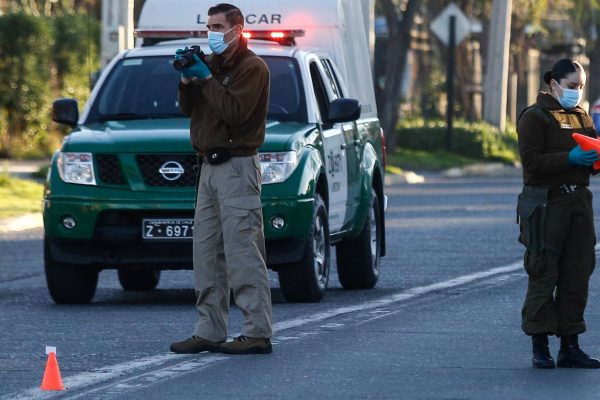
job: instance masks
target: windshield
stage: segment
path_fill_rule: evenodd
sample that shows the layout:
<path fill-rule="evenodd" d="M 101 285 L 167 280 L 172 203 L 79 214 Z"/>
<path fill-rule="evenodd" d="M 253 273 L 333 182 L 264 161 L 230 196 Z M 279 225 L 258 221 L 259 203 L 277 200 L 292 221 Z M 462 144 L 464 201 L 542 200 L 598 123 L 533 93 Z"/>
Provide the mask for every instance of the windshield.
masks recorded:
<path fill-rule="evenodd" d="M 92 105 L 86 122 L 90 123 L 111 120 L 125 120 L 157 118 L 172 118 L 183 117 L 179 110 L 177 96 L 180 73 L 172 67 L 173 57 L 155 57 L 131 58 L 121 60 L 112 70 Z M 268 120 L 306 122 L 307 116 L 305 97 L 298 65 L 295 59 L 287 57 L 263 57 L 270 70 L 271 82 L 270 98 L 268 116 Z"/>

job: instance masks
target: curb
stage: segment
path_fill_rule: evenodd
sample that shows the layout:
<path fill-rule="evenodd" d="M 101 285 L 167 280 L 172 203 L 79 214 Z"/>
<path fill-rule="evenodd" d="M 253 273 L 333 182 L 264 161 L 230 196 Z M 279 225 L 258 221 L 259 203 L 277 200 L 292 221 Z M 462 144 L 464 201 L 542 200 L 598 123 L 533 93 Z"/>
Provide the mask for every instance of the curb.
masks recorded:
<path fill-rule="evenodd" d="M 469 176 L 487 176 L 491 177 L 514 176 L 520 176 L 521 172 L 521 165 L 509 165 L 499 162 L 497 163 L 478 163 L 465 166 L 460 168 L 458 167 L 448 169 L 439 174 L 444 178 L 461 178 Z"/>
<path fill-rule="evenodd" d="M 393 175 L 388 172 L 385 177 L 385 185 L 406 184 L 420 184 L 425 182 L 425 177 L 414 172 L 410 171 L 407 171 L 400 174 Z"/>
<path fill-rule="evenodd" d="M 43 218 L 41 213 L 34 213 L 10 218 L 0 219 L 0 233 L 17 232 L 33 229 L 35 229 L 43 227 Z"/>

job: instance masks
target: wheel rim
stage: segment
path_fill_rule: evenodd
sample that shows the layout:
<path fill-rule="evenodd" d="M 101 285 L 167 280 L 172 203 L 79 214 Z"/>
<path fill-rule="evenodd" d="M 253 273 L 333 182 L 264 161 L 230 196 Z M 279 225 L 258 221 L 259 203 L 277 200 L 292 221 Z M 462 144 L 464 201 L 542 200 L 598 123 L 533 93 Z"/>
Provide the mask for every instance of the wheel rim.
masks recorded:
<path fill-rule="evenodd" d="M 375 204 L 371 206 L 369 214 L 370 226 L 370 244 L 373 268 L 376 272 L 378 268 L 377 256 L 378 254 L 378 228 L 376 215 L 375 210 Z"/>
<path fill-rule="evenodd" d="M 318 284 L 321 289 L 324 289 L 327 281 L 327 273 L 328 275 L 326 260 L 326 241 L 324 225 L 321 215 L 317 215 L 315 222 L 313 234 L 313 265 Z"/>

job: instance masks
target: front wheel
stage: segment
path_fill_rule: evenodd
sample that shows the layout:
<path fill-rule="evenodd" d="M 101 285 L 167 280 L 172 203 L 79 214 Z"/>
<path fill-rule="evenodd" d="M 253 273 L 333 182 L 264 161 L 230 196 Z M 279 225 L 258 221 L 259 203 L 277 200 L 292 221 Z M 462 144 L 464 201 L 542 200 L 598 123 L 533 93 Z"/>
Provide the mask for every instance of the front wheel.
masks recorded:
<path fill-rule="evenodd" d="M 159 282 L 160 278 L 160 271 L 152 270 L 136 270 L 120 269 L 118 272 L 118 278 L 124 290 L 133 291 L 149 291 L 155 289 Z"/>
<path fill-rule="evenodd" d="M 381 242 L 381 215 L 377 193 L 372 188 L 368 218 L 360 234 L 356 239 L 345 239 L 336 246 L 336 251 L 338 274 L 341 285 L 346 289 L 365 289 L 372 288 L 376 285 L 379 275 L 380 254 Z"/>
<path fill-rule="evenodd" d="M 303 259 L 297 263 L 289 265 L 281 266 L 278 272 L 282 294 L 288 302 L 317 302 L 322 299 L 327 289 L 330 269 L 330 250 L 328 216 L 325 204 L 320 195 L 316 193 L 314 203 L 314 208 L 311 227 L 307 239 Z"/>
<path fill-rule="evenodd" d="M 98 278 L 98 270 L 92 268 L 87 266 L 60 263 L 53 259 L 49 246 L 48 240 L 44 239 L 44 250 L 45 272 L 48 289 L 53 300 L 59 304 L 74 304 L 89 303 L 95 294 Z"/>

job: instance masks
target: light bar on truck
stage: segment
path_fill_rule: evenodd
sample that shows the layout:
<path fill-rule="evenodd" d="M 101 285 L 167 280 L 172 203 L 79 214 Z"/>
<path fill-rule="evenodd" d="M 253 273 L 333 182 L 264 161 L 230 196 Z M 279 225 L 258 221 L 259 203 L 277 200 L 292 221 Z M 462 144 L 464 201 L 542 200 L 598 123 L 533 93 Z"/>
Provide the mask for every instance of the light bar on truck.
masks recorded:
<path fill-rule="evenodd" d="M 209 35 L 207 30 L 153 30 L 141 29 L 135 31 L 135 36 L 151 43 L 157 41 L 190 38 L 205 38 Z M 306 34 L 304 30 L 277 30 L 273 31 L 261 30 L 244 30 L 243 35 L 247 39 L 273 41 L 283 45 L 294 45 L 296 37 L 302 37 Z"/>

